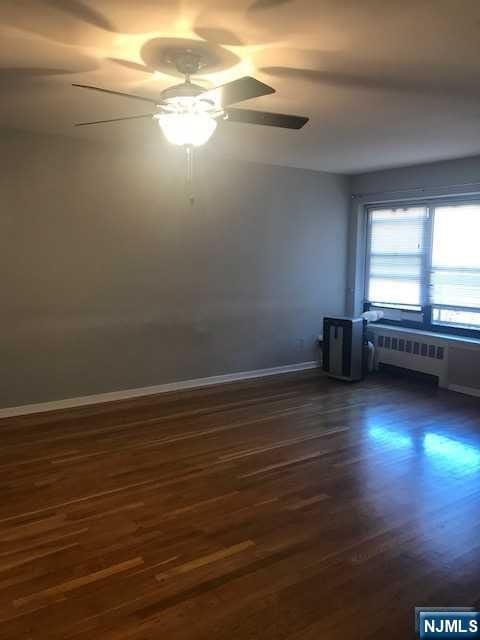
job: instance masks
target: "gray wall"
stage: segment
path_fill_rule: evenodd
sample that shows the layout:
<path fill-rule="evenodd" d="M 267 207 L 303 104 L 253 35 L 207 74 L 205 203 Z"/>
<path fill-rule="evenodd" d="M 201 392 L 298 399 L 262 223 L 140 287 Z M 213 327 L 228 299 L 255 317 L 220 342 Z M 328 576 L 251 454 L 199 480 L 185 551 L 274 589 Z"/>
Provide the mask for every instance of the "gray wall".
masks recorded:
<path fill-rule="evenodd" d="M 447 375 L 449 384 L 474 389 L 480 393 L 480 350 L 474 350 L 466 348 L 461 348 L 461 344 L 457 347 L 450 344 L 448 356 L 448 373 Z"/>
<path fill-rule="evenodd" d="M 478 183 L 480 179 L 480 156 L 430 163 L 368 173 L 352 176 L 350 180 L 351 189 L 353 193 L 359 193 L 382 192 L 400 189 L 414 189 L 424 187 L 428 189 L 442 188 L 468 183 Z"/>
<path fill-rule="evenodd" d="M 0 247 L 2 282 L 0 407 L 79 396 L 313 360 L 317 355 L 315 341 L 324 314 L 344 314 L 347 251 L 348 183 L 342 176 L 261 165 L 220 161 L 203 153 L 197 164 L 196 204 L 191 208 L 185 195 L 183 158 L 176 150 L 157 147 L 129 149 L 57 137 L 43 137 L 17 132 L 3 132 L 0 144 L 1 186 Z"/>

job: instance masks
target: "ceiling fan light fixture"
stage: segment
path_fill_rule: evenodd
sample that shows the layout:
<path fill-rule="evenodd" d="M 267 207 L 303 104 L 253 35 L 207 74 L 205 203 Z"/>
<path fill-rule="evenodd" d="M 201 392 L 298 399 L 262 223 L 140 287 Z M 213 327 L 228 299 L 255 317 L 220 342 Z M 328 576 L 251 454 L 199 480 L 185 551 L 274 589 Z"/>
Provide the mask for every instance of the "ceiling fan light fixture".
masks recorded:
<path fill-rule="evenodd" d="M 205 144 L 212 136 L 217 126 L 217 121 L 212 117 L 205 113 L 167 113 L 163 112 L 155 115 L 161 129 L 167 140 L 172 144 L 182 146 L 186 145 L 201 146 Z"/>

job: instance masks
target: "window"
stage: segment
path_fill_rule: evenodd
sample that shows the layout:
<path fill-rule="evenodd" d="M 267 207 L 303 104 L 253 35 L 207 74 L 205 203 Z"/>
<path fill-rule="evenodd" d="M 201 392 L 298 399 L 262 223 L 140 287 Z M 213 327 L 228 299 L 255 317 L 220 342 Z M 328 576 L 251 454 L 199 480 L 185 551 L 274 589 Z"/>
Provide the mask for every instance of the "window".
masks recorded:
<path fill-rule="evenodd" d="M 443 206 L 434 208 L 431 283 L 432 322 L 441 325 L 480 328 L 480 204 L 458 206 Z"/>
<path fill-rule="evenodd" d="M 365 299 L 367 308 L 382 308 L 387 320 L 427 329 L 464 334 L 480 331 L 480 200 L 477 202 L 446 204 L 429 203 L 399 208 L 372 208 L 368 210 L 367 254 Z"/>
<path fill-rule="evenodd" d="M 389 306 L 420 311 L 422 303 L 422 262 L 424 250 L 424 231 L 428 213 L 426 208 L 409 208 L 394 210 L 371 210 L 369 218 L 369 271 L 367 300 L 378 306 Z"/>

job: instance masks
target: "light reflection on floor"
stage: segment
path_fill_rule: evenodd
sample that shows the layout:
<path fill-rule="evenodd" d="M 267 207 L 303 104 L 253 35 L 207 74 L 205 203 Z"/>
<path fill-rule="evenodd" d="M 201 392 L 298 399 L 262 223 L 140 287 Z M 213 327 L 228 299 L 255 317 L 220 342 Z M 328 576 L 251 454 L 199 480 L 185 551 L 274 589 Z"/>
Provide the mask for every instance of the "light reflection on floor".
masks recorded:
<path fill-rule="evenodd" d="M 413 445 L 413 441 L 411 437 L 401 432 L 383 427 L 376 426 L 370 428 L 368 432 L 370 437 L 382 444 L 388 445 L 396 449 L 403 448 L 411 448 Z"/>
<path fill-rule="evenodd" d="M 424 454 L 431 460 L 440 462 L 445 470 L 461 473 L 474 473 L 480 470 L 480 449 L 474 446 L 436 432 L 429 432 L 418 436 Z M 404 432 L 380 426 L 369 427 L 368 433 L 370 438 L 380 444 L 395 449 L 406 449 L 414 447 L 414 438 Z"/>
<path fill-rule="evenodd" d="M 475 503 L 468 502 L 459 509 L 453 506 L 460 500 L 477 493 L 480 482 L 480 447 L 432 429 L 430 425 L 424 431 L 417 425 L 412 425 L 412 429 L 399 429 L 381 425 L 376 416 L 367 429 L 368 438 L 366 442 L 369 452 L 373 447 L 381 456 L 381 462 L 372 464 L 372 457 L 366 458 L 364 470 L 371 510 L 382 519 L 386 526 L 406 516 L 411 537 L 409 552 L 413 554 L 422 549 L 423 557 L 441 568 L 451 568 L 456 558 L 473 545 L 479 534 L 480 524 Z M 390 487 L 387 493 L 381 489 L 386 486 Z M 436 525 L 432 525 L 433 514 Z"/>
<path fill-rule="evenodd" d="M 424 451 L 427 456 L 434 459 L 440 459 L 445 468 L 450 468 L 455 471 L 462 473 L 474 473 L 480 470 L 480 449 L 473 446 L 443 435 L 435 433 L 426 433 L 424 437 L 423 444 Z"/>

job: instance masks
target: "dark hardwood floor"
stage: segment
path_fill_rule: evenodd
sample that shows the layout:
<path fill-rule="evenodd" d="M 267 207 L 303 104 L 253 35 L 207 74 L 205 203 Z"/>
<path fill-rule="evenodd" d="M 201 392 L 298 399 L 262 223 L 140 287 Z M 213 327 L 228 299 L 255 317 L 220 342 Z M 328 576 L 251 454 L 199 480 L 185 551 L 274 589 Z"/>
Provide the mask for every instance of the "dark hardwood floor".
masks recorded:
<path fill-rule="evenodd" d="M 480 606 L 480 400 L 443 392 L 425 384 L 381 374 L 354 385 L 330 381 L 315 371 L 186 392 L 0 421 L 0 639 L 145 640 L 163 638 L 206 640 L 266 639 L 326 640 L 413 638 L 413 606 Z"/>

